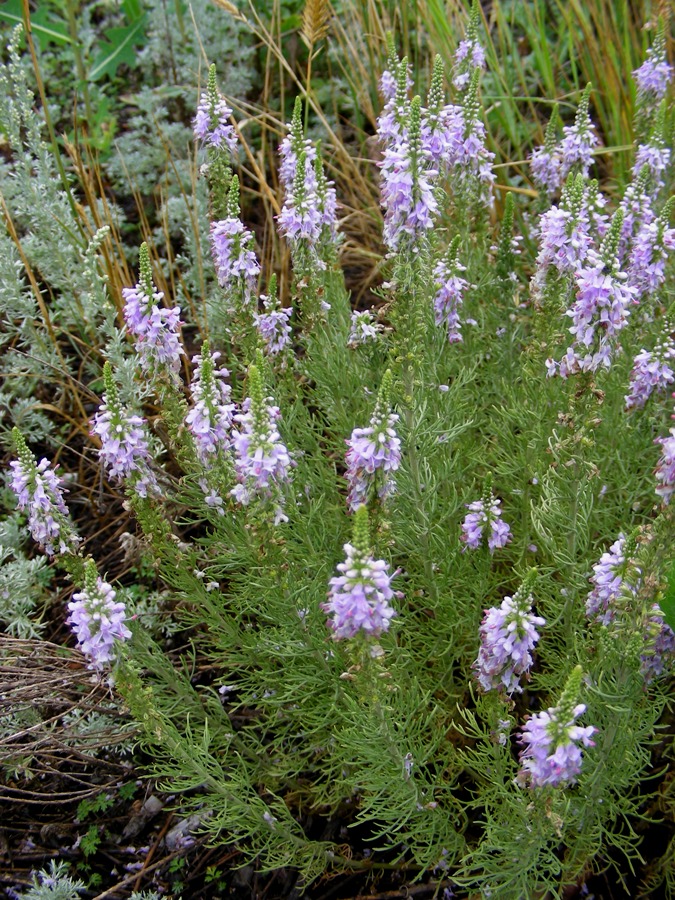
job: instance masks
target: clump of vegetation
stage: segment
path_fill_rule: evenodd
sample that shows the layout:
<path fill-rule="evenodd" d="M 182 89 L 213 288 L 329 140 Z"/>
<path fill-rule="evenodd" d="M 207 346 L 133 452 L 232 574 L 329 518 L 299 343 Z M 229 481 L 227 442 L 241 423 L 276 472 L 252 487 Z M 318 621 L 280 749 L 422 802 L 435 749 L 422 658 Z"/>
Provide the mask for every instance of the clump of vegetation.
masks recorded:
<path fill-rule="evenodd" d="M 237 70 L 243 79 L 223 94 L 214 64 L 199 84 L 195 35 L 177 3 L 165 34 L 185 33 L 185 43 L 159 42 L 158 9 L 137 12 L 155 24 L 131 71 L 171 70 L 175 89 L 137 93 L 138 112 L 120 138 L 118 162 L 94 162 L 69 139 L 59 144 L 44 89 L 33 92 L 17 26 L 1 73 L 0 124 L 7 141 L 0 289 L 6 314 L 3 403 L 9 460 L 6 498 L 47 558 L 27 556 L 11 524 L 0 579 L 23 600 L 0 611 L 17 637 L 36 638 L 48 586 L 52 636 L 78 646 L 81 678 L 113 693 L 104 715 L 128 715 L 143 747 L 144 771 L 177 800 L 182 822 L 162 837 L 179 893 L 186 853 L 198 837 L 262 872 L 292 869 L 302 887 L 341 874 L 423 881 L 461 897 L 569 897 L 608 870 L 636 896 L 673 888 L 672 853 L 651 859 L 639 836 L 673 811 L 667 779 L 673 736 L 667 713 L 675 647 L 672 495 L 675 490 L 673 247 L 670 83 L 666 23 L 660 18 L 643 62 L 630 42 L 610 54 L 636 87 L 613 102 L 579 77 L 594 66 L 593 52 L 547 57 L 534 41 L 555 23 L 515 4 L 495 5 L 489 23 L 474 2 L 460 43 L 444 59 L 432 50 L 449 38 L 430 4 L 406 22 L 370 21 L 368 55 L 353 27 L 373 10 L 345 5 L 332 21 L 321 2 L 308 2 L 297 25 L 306 47 L 287 60 L 278 20 L 227 6 L 228 28 L 260 38 L 257 76 L 250 43 Z M 101 791 L 78 822 L 77 847 L 90 887 L 101 883 L 90 862 L 114 835 L 98 818 L 118 802 Z M 45 719 L 80 736 L 105 733 L 111 720 L 81 719 L 72 711 L 7 719 L 7 734 L 43 729 Z M 76 896 L 84 884 L 58 869 L 36 875 L 29 896 Z M 245 94 L 274 58 L 286 75 L 256 117 Z M 338 63 L 354 102 L 328 102 L 326 77 Z M 38 748 L 13 742 L 13 778 L 27 778 Z M 571 92 L 556 96 L 545 128 L 537 111 L 561 68 Z M 588 24 L 605 21 L 594 7 L 587 17 L 563 11 L 571 47 Z M 142 208 L 135 223 L 118 204 L 126 171 Z M 203 888 L 224 890 L 219 868 L 210 865 Z M 131 750 L 98 747 L 112 767 Z M 155 125 L 150 112 L 160 94 L 168 101 Z M 143 209 L 162 168 L 154 209 Z M 533 40 L 526 53 L 518 49 L 519 28 Z M 195 74 L 191 106 L 183 81 Z M 144 128 L 161 139 L 140 143 Z"/>

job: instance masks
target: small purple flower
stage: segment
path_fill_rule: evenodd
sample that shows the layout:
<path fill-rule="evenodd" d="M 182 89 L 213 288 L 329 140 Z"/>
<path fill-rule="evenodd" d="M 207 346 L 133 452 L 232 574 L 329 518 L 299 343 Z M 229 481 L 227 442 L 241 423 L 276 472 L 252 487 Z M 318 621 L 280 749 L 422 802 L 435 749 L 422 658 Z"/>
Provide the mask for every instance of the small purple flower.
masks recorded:
<path fill-rule="evenodd" d="M 476 70 L 481 70 L 485 68 L 485 52 L 479 41 L 479 31 L 481 24 L 480 7 L 474 3 L 472 7 L 469 21 L 464 39 L 458 45 L 454 58 L 453 84 L 458 90 L 462 90 L 468 85 Z"/>
<path fill-rule="evenodd" d="M 654 351 L 641 350 L 635 358 L 630 378 L 629 392 L 625 398 L 625 406 L 626 410 L 643 408 L 654 391 L 665 391 L 675 382 L 675 373 L 667 361 L 675 359 L 675 342 L 668 337 L 665 341 L 659 343 Z"/>
<path fill-rule="evenodd" d="M 291 329 L 289 322 L 293 312 L 292 307 L 282 308 L 269 307 L 265 300 L 265 313 L 254 314 L 254 322 L 265 345 L 266 352 L 270 355 L 275 355 L 283 351 L 290 343 Z"/>
<path fill-rule="evenodd" d="M 222 149 L 224 145 L 231 154 L 236 150 L 237 138 L 234 128 L 229 122 L 232 112 L 218 92 L 215 73 L 215 65 L 212 65 L 209 70 L 207 89 L 201 96 L 193 123 L 194 134 L 196 139 L 217 149 Z"/>
<path fill-rule="evenodd" d="M 465 545 L 464 549 L 477 549 L 482 542 L 485 526 L 489 527 L 488 542 L 488 547 L 491 553 L 496 549 L 504 547 L 512 538 L 509 525 L 502 520 L 500 507 L 501 501 L 493 496 L 491 491 L 487 491 L 487 495 L 481 499 L 465 505 L 469 511 L 461 525 L 462 531 L 461 539 Z"/>
<path fill-rule="evenodd" d="M 546 620 L 531 613 L 533 600 L 529 581 L 512 597 L 506 596 L 500 606 L 486 610 L 480 629 L 481 644 L 477 660 L 473 664 L 477 679 L 485 692 L 494 689 L 504 689 L 509 695 L 515 692 L 521 692 L 520 677 L 528 672 L 533 662 L 531 652 L 540 638 L 535 626 L 543 626 Z"/>
<path fill-rule="evenodd" d="M 634 541 L 630 541 L 626 555 L 626 537 L 621 533 L 609 550 L 603 553 L 598 563 L 593 566 L 593 574 L 590 579 L 593 589 L 588 595 L 586 602 L 586 616 L 605 626 L 615 619 L 617 602 L 625 591 L 635 595 L 639 586 L 639 572 L 632 563 L 631 559 L 635 545 Z M 629 582 L 625 579 L 630 567 L 637 578 L 637 583 L 634 576 Z"/>
<path fill-rule="evenodd" d="M 343 546 L 346 556 L 345 562 L 338 564 L 337 569 L 341 574 L 330 579 L 329 599 L 321 608 L 332 617 L 328 623 L 336 640 L 356 637 L 359 632 L 375 639 L 388 630 L 390 621 L 396 614 L 389 601 L 395 596 L 390 584 L 393 576 L 389 574 L 388 564 L 383 560 L 376 560 L 369 554 L 348 543 Z"/>
<path fill-rule="evenodd" d="M 668 86 L 673 76 L 673 68 L 667 61 L 665 57 L 665 46 L 661 46 L 661 41 L 654 46 L 648 49 L 645 61 L 638 69 L 633 72 L 637 83 L 639 99 L 643 99 L 653 103 L 660 102 L 667 92 Z"/>
<path fill-rule="evenodd" d="M 633 239 L 634 235 L 655 220 L 656 216 L 653 210 L 654 205 L 651 197 L 647 190 L 649 178 L 648 172 L 644 172 L 628 184 L 625 191 L 619 207 L 623 215 L 622 231 L 618 254 L 620 260 L 624 260 L 627 250 Z M 644 244 L 641 254 L 651 253 L 651 243 L 648 239 Z"/>
<path fill-rule="evenodd" d="M 459 91 L 467 86 L 470 80 L 472 72 L 477 68 L 484 69 L 486 65 L 485 52 L 483 48 L 476 37 L 472 35 L 461 41 L 459 44 L 455 54 L 455 73 L 453 77 L 453 84 Z"/>
<path fill-rule="evenodd" d="M 629 284 L 636 290 L 636 300 L 655 295 L 665 281 L 668 253 L 675 248 L 675 228 L 669 228 L 667 212 L 656 219 L 641 221 L 630 251 L 627 270 Z"/>
<path fill-rule="evenodd" d="M 293 464 L 287 449 L 277 429 L 280 412 L 277 406 L 270 405 L 271 398 L 264 399 L 262 380 L 258 367 L 251 365 L 249 369 L 250 399 L 245 402 L 243 412 L 233 417 L 240 425 L 233 435 L 236 474 L 239 482 L 230 492 L 241 505 L 249 505 L 254 499 L 275 501 L 275 521 L 288 521 L 281 508 L 281 489 L 290 479 L 290 470 Z"/>
<path fill-rule="evenodd" d="M 574 125 L 563 127 L 563 139 L 559 148 L 561 164 L 560 173 L 561 181 L 565 180 L 570 172 L 576 167 L 586 177 L 593 160 L 592 150 L 600 143 L 591 121 L 589 113 L 590 85 L 588 85 L 583 93 L 578 107 Z"/>
<path fill-rule="evenodd" d="M 572 274 L 587 259 L 592 243 L 588 219 L 583 208 L 575 215 L 573 211 L 553 205 L 541 217 L 539 231 L 539 249 L 535 278 L 536 286 L 542 286 L 551 267 L 561 274 Z"/>
<path fill-rule="evenodd" d="M 436 325 L 445 325 L 447 329 L 448 341 L 453 343 L 462 341 L 459 307 L 463 304 L 463 294 L 470 285 L 459 273 L 467 270 L 459 262 L 456 246 L 451 245 L 447 260 L 440 260 L 434 268 L 434 279 L 436 290 L 434 301 L 435 321 Z"/>
<path fill-rule="evenodd" d="M 579 727 L 573 723 L 586 709 L 585 704 L 577 704 L 569 716 L 562 713 L 560 707 L 554 707 L 531 716 L 522 732 L 521 742 L 525 748 L 521 753 L 520 759 L 523 767 L 521 780 L 529 776 L 531 787 L 556 786 L 565 783 L 574 783 L 581 770 L 582 756 L 580 744 L 586 747 L 592 747 L 595 743 L 590 739 L 597 730 L 594 726 Z"/>
<path fill-rule="evenodd" d="M 670 428 L 669 436 L 656 439 L 655 443 L 660 444 L 662 448 L 662 452 L 657 465 L 655 473 L 656 483 L 657 481 L 656 491 L 657 495 L 661 497 L 663 505 L 668 505 L 672 496 L 675 491 L 675 428 Z"/>
<path fill-rule="evenodd" d="M 561 172 L 562 161 L 558 149 L 550 149 L 545 146 L 539 146 L 531 153 L 530 162 L 534 182 L 550 195 L 555 194 L 560 188 L 563 180 Z"/>
<path fill-rule="evenodd" d="M 174 382 L 177 378 L 182 352 L 179 335 L 180 322 L 180 307 L 165 308 L 158 305 L 164 297 L 163 292 L 157 291 L 152 281 L 149 252 L 147 244 L 143 243 L 140 250 L 140 267 L 141 283 L 132 288 L 124 288 L 122 292 L 125 301 L 124 316 L 128 331 L 135 339 L 135 346 L 140 358 L 141 367 L 146 371 L 152 371 L 158 368 L 167 371 Z"/>
<path fill-rule="evenodd" d="M 230 434 L 235 406 L 230 402 L 231 388 L 224 380 L 230 374 L 226 368 L 216 369 L 217 361 L 221 355 L 218 351 L 210 352 L 209 344 L 205 340 L 202 354 L 194 357 L 192 361 L 195 367 L 191 387 L 193 406 L 186 416 L 186 424 L 194 439 L 198 457 L 204 465 L 208 465 L 219 451 L 226 451 L 231 445 Z"/>
<path fill-rule="evenodd" d="M 425 160 L 425 154 L 419 145 L 419 132 L 416 145 L 414 133 L 412 141 L 401 137 L 396 144 L 386 148 L 381 166 L 382 177 L 381 194 L 385 217 L 383 236 L 386 244 L 393 253 L 399 250 L 403 244 L 413 242 L 421 234 L 432 229 L 438 206 L 433 189 L 433 180 L 438 173 Z"/>
<path fill-rule="evenodd" d="M 602 367 L 609 368 L 616 335 L 626 326 L 631 307 L 635 301 L 637 291 L 627 283 L 625 274 L 608 272 L 601 260 L 596 258 L 590 265 L 576 271 L 577 290 L 575 301 L 565 314 L 572 319 L 572 326 L 568 329 L 574 340 L 559 364 L 547 360 L 550 374 L 557 372 L 562 378 L 581 372 L 595 372 Z"/>
<path fill-rule="evenodd" d="M 347 442 L 348 450 L 346 456 L 347 467 L 346 478 L 349 484 L 348 501 L 349 508 L 353 511 L 367 502 L 373 492 L 383 501 L 394 491 L 395 485 L 392 475 L 400 466 L 401 456 L 401 444 L 394 427 L 399 418 L 396 414 L 389 412 L 389 397 L 391 389 L 391 373 L 388 369 L 384 377 L 373 416 L 367 428 L 356 428 Z"/>
<path fill-rule="evenodd" d="M 297 251 L 304 243 L 315 254 L 323 243 L 332 244 L 337 238 L 337 200 L 334 185 L 328 181 L 323 171 L 320 155 L 310 141 L 304 138 L 302 119 L 302 106 L 299 97 L 295 105 L 292 121 L 289 126 L 289 133 L 279 147 L 281 160 L 279 174 L 285 195 L 283 208 L 277 219 L 280 232 L 289 242 L 293 251 Z"/>
<path fill-rule="evenodd" d="M 75 534 L 69 520 L 68 510 L 64 501 L 61 480 L 50 466 L 46 457 L 37 464 L 18 429 L 13 429 L 13 435 L 19 459 L 11 461 L 12 476 L 10 486 L 17 497 L 17 509 L 28 512 L 28 526 L 33 538 L 50 557 L 75 551 L 80 540 Z"/>
<path fill-rule="evenodd" d="M 148 466 L 151 458 L 145 421 L 142 417 L 130 414 L 121 404 L 109 363 L 104 364 L 104 380 L 106 388 L 101 406 L 93 418 L 91 434 L 100 437 L 101 446 L 98 452 L 109 476 L 121 481 L 129 481 L 130 485 L 139 496 L 146 497 L 150 494 L 159 492 L 156 478 Z"/>
<path fill-rule="evenodd" d="M 89 658 L 89 668 L 100 670 L 114 659 L 115 641 L 124 641 L 131 637 L 131 632 L 125 624 L 126 610 L 124 603 L 115 600 L 116 592 L 110 585 L 97 576 L 95 564 L 89 560 L 85 567 L 85 586 L 83 590 L 74 593 L 68 607 L 70 614 L 67 620 L 77 640 L 79 649 Z"/>
<path fill-rule="evenodd" d="M 636 179 L 646 166 L 651 178 L 652 192 L 655 196 L 665 184 L 664 175 L 670 166 L 671 158 L 671 149 L 661 142 L 657 142 L 650 144 L 638 145 L 633 170 L 633 175 Z"/>
<path fill-rule="evenodd" d="M 382 97 L 383 97 L 386 103 L 394 99 L 397 87 L 397 81 L 395 73 L 386 68 L 383 72 L 378 83 L 378 88 Z"/>
<path fill-rule="evenodd" d="M 228 217 L 224 219 L 212 222 L 210 227 L 212 254 L 219 283 L 233 299 L 236 305 L 246 305 L 250 303 L 256 290 L 260 267 L 253 245 L 254 241 L 253 236 L 238 217 Z"/>

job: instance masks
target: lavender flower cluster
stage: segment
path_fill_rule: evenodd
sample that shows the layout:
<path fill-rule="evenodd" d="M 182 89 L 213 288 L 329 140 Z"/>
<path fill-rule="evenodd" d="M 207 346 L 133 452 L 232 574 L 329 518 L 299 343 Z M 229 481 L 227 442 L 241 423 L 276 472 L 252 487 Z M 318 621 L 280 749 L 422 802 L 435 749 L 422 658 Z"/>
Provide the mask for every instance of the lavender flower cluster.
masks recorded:
<path fill-rule="evenodd" d="M 599 562 L 593 566 L 593 575 L 590 580 L 594 587 L 588 595 L 586 602 L 586 616 L 604 625 L 608 625 L 614 618 L 616 614 L 616 604 L 622 593 L 626 591 L 634 595 L 639 587 L 639 580 L 626 581 L 625 577 L 630 565 L 631 553 L 629 548 L 628 558 L 625 553 L 626 543 L 626 535 L 620 534 L 609 550 L 602 554 Z"/>
<path fill-rule="evenodd" d="M 116 593 L 110 584 L 96 576 L 93 584 L 88 572 L 85 576 L 86 586 L 80 591 L 74 593 L 68 605 L 69 613 L 68 622 L 77 640 L 79 649 L 88 657 L 90 667 L 99 670 L 112 662 L 115 657 L 116 642 L 128 640 L 131 636 L 131 632 L 125 623 L 126 617 L 126 608 L 124 603 L 116 600 Z"/>
<path fill-rule="evenodd" d="M 326 179 L 319 154 L 310 141 L 304 137 L 302 123 L 302 107 L 299 98 L 296 102 L 292 120 L 288 127 L 289 132 L 279 146 L 280 162 L 279 175 L 285 197 L 283 208 L 277 219 L 280 232 L 290 242 L 292 250 L 297 250 L 301 243 L 305 243 L 308 248 L 315 253 L 320 264 L 325 265 L 325 261 L 321 259 L 319 251 L 324 243 L 329 246 L 337 240 L 337 199 L 334 185 Z"/>
<path fill-rule="evenodd" d="M 354 429 L 350 438 L 347 442 L 348 450 L 346 456 L 347 469 L 346 476 L 349 485 L 348 504 L 352 511 L 370 500 L 374 493 L 382 502 L 395 491 L 395 483 L 392 475 L 399 468 L 401 460 L 401 444 L 394 427 L 399 418 L 397 414 L 389 411 L 389 395 L 391 388 L 391 373 L 389 369 L 385 374 L 374 413 L 368 427 Z"/>
<path fill-rule="evenodd" d="M 237 216 L 233 214 L 223 219 L 211 222 L 210 233 L 213 259 L 219 284 L 225 289 L 225 294 L 231 310 L 250 304 L 255 294 L 260 273 L 260 266 L 253 245 L 253 236 Z"/>
<path fill-rule="evenodd" d="M 488 530 L 487 544 L 491 554 L 496 549 L 503 548 L 511 539 L 510 527 L 501 517 L 501 501 L 488 492 L 483 498 L 466 505 L 470 511 L 466 516 L 461 526 L 462 532 L 461 539 L 465 545 L 464 549 L 477 549 L 481 544 L 486 526 Z"/>
<path fill-rule="evenodd" d="M 124 288 L 122 292 L 125 303 L 124 316 L 128 331 L 133 336 L 141 367 L 147 372 L 166 371 L 174 381 L 179 369 L 182 352 L 179 334 L 180 322 L 180 307 L 167 308 L 158 306 L 165 294 L 151 286 L 151 290 L 138 283 L 134 288 Z"/>
<path fill-rule="evenodd" d="M 456 254 L 449 253 L 449 260 L 439 260 L 434 269 L 434 279 L 436 287 L 434 302 L 435 323 L 439 326 L 444 325 L 447 330 L 448 342 L 453 343 L 462 342 L 461 327 L 459 309 L 462 304 L 464 294 L 470 284 L 458 273 L 465 271 L 465 267 L 460 264 Z"/>
<path fill-rule="evenodd" d="M 571 172 L 575 170 L 587 176 L 592 164 L 594 148 L 598 146 L 599 140 L 590 118 L 589 111 L 590 85 L 588 85 L 582 96 L 573 125 L 563 127 L 563 138 L 559 145 L 555 144 L 554 137 L 555 123 L 557 119 L 557 110 L 553 118 L 553 128 L 547 132 L 547 139 L 544 145 L 536 148 L 533 152 L 530 161 L 534 180 L 547 194 L 553 194 L 559 190 Z"/>
<path fill-rule="evenodd" d="M 655 442 L 661 446 L 661 455 L 658 461 L 655 474 L 657 486 L 656 491 L 657 495 L 661 498 L 663 504 L 668 506 L 675 490 L 675 427 L 670 429 L 668 436 L 657 438 Z"/>
<path fill-rule="evenodd" d="M 262 298 L 265 312 L 254 315 L 254 323 L 264 344 L 266 353 L 271 356 L 279 354 L 290 344 L 291 336 L 291 327 L 289 323 L 293 313 L 292 307 L 280 307 L 275 299 L 267 298 L 263 294 Z"/>
<path fill-rule="evenodd" d="M 332 617 L 328 622 L 335 639 L 353 638 L 360 633 L 376 638 L 388 630 L 390 620 L 397 614 L 390 604 L 394 596 L 387 564 L 384 560 L 376 560 L 366 552 L 348 543 L 344 545 L 345 562 L 338 564 L 337 569 L 341 574 L 330 579 L 329 600 L 321 607 Z"/>
<path fill-rule="evenodd" d="M 442 67 L 437 59 L 429 95 L 429 107 L 423 107 L 419 97 L 408 100 L 409 78 L 408 63 L 405 59 L 398 64 L 395 72 L 390 70 L 386 81 L 388 97 L 378 121 L 378 135 L 384 147 L 383 159 L 380 164 L 382 177 L 381 191 L 382 205 L 385 211 L 384 239 L 391 253 L 398 252 L 404 245 L 414 249 L 418 238 L 433 228 L 439 208 L 435 189 L 441 172 L 449 173 L 456 191 L 461 193 L 473 185 L 480 185 L 486 198 L 494 179 L 491 166 L 494 156 L 486 147 L 486 130 L 478 116 L 477 85 L 477 68 L 461 105 L 442 104 Z M 468 44 L 462 49 L 473 56 L 482 52 L 474 41 L 471 51 Z M 394 82 L 397 88 L 392 94 L 390 87 Z"/>
<path fill-rule="evenodd" d="M 256 498 L 263 501 L 273 501 L 275 505 L 275 524 L 288 519 L 283 512 L 282 495 L 282 486 L 290 480 L 290 472 L 293 462 L 277 429 L 280 413 L 279 408 L 270 404 L 270 398 L 264 399 L 262 393 L 262 383 L 257 367 L 251 366 L 248 373 L 251 383 L 251 397 L 244 402 L 242 413 L 236 414 L 233 419 L 240 425 L 233 433 L 232 439 L 235 455 L 234 462 L 238 483 L 231 491 L 232 496 L 243 505 L 248 505 Z"/>
<path fill-rule="evenodd" d="M 193 123 L 193 127 L 195 138 L 204 144 L 217 150 L 227 149 L 231 154 L 235 151 L 237 140 L 235 130 L 229 122 L 232 112 L 218 92 L 216 81 L 216 68 L 213 64 L 209 70 L 207 89 L 201 96 Z"/>
<path fill-rule="evenodd" d="M 533 662 L 531 653 L 540 637 L 535 627 L 545 625 L 545 619 L 532 613 L 533 598 L 529 591 L 530 585 L 529 581 L 512 597 L 506 596 L 499 607 L 487 609 L 480 630 L 481 644 L 478 657 L 473 666 L 479 683 L 484 691 L 503 689 L 509 694 L 522 691 L 519 679 L 528 672 Z"/>
<path fill-rule="evenodd" d="M 33 538 L 50 557 L 76 551 L 79 540 L 70 524 L 60 479 L 49 465 L 49 461 L 44 458 L 37 464 L 21 439 L 18 447 L 19 459 L 9 462 L 12 473 L 10 485 L 17 498 L 17 509 L 28 512 L 28 527 Z"/>
<path fill-rule="evenodd" d="M 635 357 L 632 371 L 630 376 L 629 391 L 625 398 L 625 406 L 626 410 L 643 408 L 651 396 L 656 391 L 663 392 L 675 383 L 675 373 L 668 361 L 675 359 L 675 342 L 668 336 L 651 351 L 647 351 L 643 349 Z"/>
<path fill-rule="evenodd" d="M 525 746 L 520 757 L 522 765 L 520 780 L 528 778 L 532 787 L 558 786 L 564 783 L 573 784 L 581 771 L 582 759 L 581 745 L 585 747 L 595 746 L 592 737 L 598 730 L 593 726 L 578 726 L 574 721 L 586 711 L 586 704 L 577 704 L 569 713 L 560 707 L 554 707 L 531 716 L 522 732 L 521 743 Z"/>
<path fill-rule="evenodd" d="M 235 407 L 231 401 L 231 388 L 224 380 L 231 373 L 225 368 L 216 368 L 217 362 L 221 355 L 218 351 L 211 352 L 208 342 L 205 341 L 201 353 L 192 359 L 194 367 L 191 388 L 193 404 L 186 417 L 186 424 L 195 441 L 196 452 L 201 462 L 206 466 L 220 452 L 227 451 L 231 444 L 230 435 Z"/>

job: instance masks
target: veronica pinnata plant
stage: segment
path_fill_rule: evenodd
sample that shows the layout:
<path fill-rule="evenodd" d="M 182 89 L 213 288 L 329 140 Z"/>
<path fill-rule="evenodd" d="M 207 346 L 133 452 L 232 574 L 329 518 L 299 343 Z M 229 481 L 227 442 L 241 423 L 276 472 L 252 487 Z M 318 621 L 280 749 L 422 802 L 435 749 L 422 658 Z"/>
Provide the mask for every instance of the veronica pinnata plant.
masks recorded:
<path fill-rule="evenodd" d="M 49 556 L 73 553 L 80 542 L 70 518 L 64 499 L 61 479 L 55 473 L 46 457 L 38 463 L 28 447 L 19 429 L 15 427 L 12 432 L 14 444 L 18 459 L 9 463 L 12 470 L 11 487 L 16 496 L 18 509 L 28 514 L 28 526 L 33 538 Z"/>
<path fill-rule="evenodd" d="M 469 511 L 465 517 L 461 527 L 462 531 L 461 539 L 464 544 L 464 549 L 478 549 L 485 541 L 485 533 L 487 533 L 487 545 L 490 553 L 502 548 L 512 539 L 510 526 L 502 519 L 501 500 L 493 496 L 490 479 L 488 479 L 481 499 L 465 505 Z"/>
<path fill-rule="evenodd" d="M 103 372 L 105 390 L 102 403 L 92 421 L 92 435 L 96 435 L 100 440 L 99 456 L 109 476 L 125 484 L 142 498 L 159 493 L 159 485 L 150 465 L 152 459 L 148 434 L 145 420 L 140 416 L 129 412 L 122 404 L 110 364 L 105 362 Z"/>
<path fill-rule="evenodd" d="M 362 505 L 355 510 L 352 542 L 344 545 L 346 560 L 337 566 L 339 574 L 330 580 L 329 600 L 322 607 L 330 616 L 329 625 L 335 640 L 353 638 L 359 635 L 375 638 L 388 631 L 390 620 L 397 614 L 390 603 L 394 596 L 388 564 L 383 560 L 374 560 L 370 546 L 368 512 L 366 506 Z"/>
<path fill-rule="evenodd" d="M 235 456 L 234 462 L 238 483 L 231 491 L 232 496 L 241 504 L 246 506 L 255 501 L 272 505 L 275 523 L 285 521 L 283 487 L 289 482 L 293 462 L 278 430 L 278 425 L 281 415 L 279 408 L 273 405 L 272 398 L 265 398 L 261 369 L 256 365 L 250 365 L 248 372 L 249 397 L 244 401 L 242 412 L 233 416 L 237 425 L 233 431 L 232 442 Z"/>
<path fill-rule="evenodd" d="M 125 624 L 126 608 L 124 603 L 116 600 L 116 591 L 99 576 L 94 561 L 89 559 L 84 566 L 84 584 L 82 590 L 73 593 L 72 599 L 68 605 L 69 613 L 68 622 L 75 636 L 80 650 L 90 661 L 90 667 L 100 670 L 109 665 L 114 661 L 120 643 L 131 637 L 131 632 Z"/>
<path fill-rule="evenodd" d="M 399 418 L 391 409 L 392 373 L 388 369 L 384 376 L 378 395 L 374 412 L 369 425 L 365 428 L 355 428 L 347 442 L 348 450 L 346 456 L 347 469 L 346 476 L 349 488 L 348 505 L 352 511 L 366 504 L 382 503 L 396 490 L 393 474 L 399 467 L 401 459 L 401 443 L 395 431 L 395 426 Z"/>
<path fill-rule="evenodd" d="M 520 755 L 522 769 L 519 777 L 530 784 L 533 788 L 554 787 L 574 782 L 581 770 L 582 760 L 582 747 L 594 747 L 592 738 L 597 731 L 597 727 L 576 725 L 574 721 L 586 711 L 586 705 L 578 702 L 583 675 L 581 666 L 577 666 L 570 675 L 557 706 L 533 715 L 528 721 L 522 732 L 521 743 L 525 746 Z"/>
<path fill-rule="evenodd" d="M 522 691 L 521 676 L 526 676 L 533 662 L 532 652 L 540 636 L 535 628 L 545 625 L 545 619 L 532 613 L 533 600 L 532 591 L 538 574 L 533 570 L 512 597 L 506 596 L 499 607 L 494 607 L 486 611 L 480 629 L 481 647 L 473 668 L 477 679 L 483 690 L 503 689 L 509 694 Z"/>
<path fill-rule="evenodd" d="M 114 608 L 123 594 L 72 551 L 78 636 L 92 658 L 110 655 L 115 681 L 146 736 L 158 773 L 199 812 L 205 833 L 268 868 L 296 866 L 307 881 L 327 873 L 409 866 L 422 878 L 448 877 L 463 890 L 501 900 L 562 894 L 623 855 L 634 861 L 636 836 L 622 824 L 645 818 L 654 736 L 667 701 L 673 642 L 660 606 L 672 539 L 673 452 L 667 437 L 654 446 L 653 422 L 665 413 L 658 405 L 625 416 L 629 363 L 641 347 L 656 347 L 669 312 L 668 224 L 647 158 L 620 206 L 583 173 L 594 149 L 586 111 L 563 136 L 573 165 L 556 206 L 539 218 L 541 204 L 510 182 L 501 235 L 486 214 L 493 175 L 478 101 L 479 53 L 469 34 L 460 62 L 468 67 L 454 103 L 446 103 L 441 61 L 435 61 L 427 99 L 411 97 L 412 69 L 390 49 L 379 132 L 384 149 L 385 304 L 353 319 L 340 274 L 329 201 L 318 218 L 327 189 L 317 147 L 305 139 L 299 104 L 281 157 L 293 268 L 294 341 L 270 279 L 267 299 L 258 307 L 253 242 L 234 202 L 239 187 L 230 170 L 229 121 L 212 77 L 198 125 L 206 146 L 212 220 L 233 226 L 218 235 L 224 292 L 237 265 L 240 317 L 227 315 L 216 329 L 210 311 L 188 384 L 184 356 L 136 365 L 149 323 L 154 286 L 144 278 L 128 336 L 107 334 L 122 398 L 154 395 L 166 451 L 160 460 L 144 457 L 153 441 L 106 383 L 99 437 L 119 436 L 108 455 L 124 474 L 131 505 L 186 643 L 164 648 L 165 635 Z M 358 823 L 359 843 L 349 847 L 312 835 L 308 809 L 335 828 Z M 578 357 L 573 378 L 545 378 L 544 355 L 557 362 L 568 343 Z M 163 492 L 138 498 L 131 462 L 146 459 Z M 653 251 L 638 253 L 640 229 L 660 220 Z M 510 236 L 538 228 L 538 262 L 530 239 L 516 255 Z M 522 285 L 534 270 L 529 299 L 515 304 L 512 275 Z M 494 472 L 478 501 L 472 487 Z M 637 285 L 647 257 L 655 272 Z M 177 346 L 166 334 L 151 346 Z"/>
<path fill-rule="evenodd" d="M 180 307 L 168 307 L 160 305 L 164 296 L 163 292 L 157 290 L 153 282 L 149 250 L 147 244 L 143 243 L 140 249 L 139 259 L 140 277 L 139 282 L 135 287 L 123 289 L 125 323 L 128 331 L 133 338 L 141 368 L 151 376 L 176 384 L 182 353 L 180 338 Z"/>

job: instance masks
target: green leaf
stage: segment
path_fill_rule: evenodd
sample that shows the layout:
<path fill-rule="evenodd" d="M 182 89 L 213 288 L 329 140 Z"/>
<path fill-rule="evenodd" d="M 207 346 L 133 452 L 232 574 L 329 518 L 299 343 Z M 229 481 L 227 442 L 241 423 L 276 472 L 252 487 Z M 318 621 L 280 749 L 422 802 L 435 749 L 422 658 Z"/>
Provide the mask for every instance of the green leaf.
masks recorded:
<path fill-rule="evenodd" d="M 97 825 L 91 825 L 86 834 L 81 837 L 79 847 L 86 858 L 92 855 L 97 851 L 101 841 Z"/>
<path fill-rule="evenodd" d="M 124 0 L 121 4 L 121 9 L 129 23 L 133 23 L 143 15 L 143 7 L 140 0 Z"/>
<path fill-rule="evenodd" d="M 130 25 L 120 28 L 112 28 L 106 33 L 102 51 L 95 59 L 89 73 L 89 81 L 95 81 L 105 76 L 114 77 L 119 66 L 123 63 L 133 66 L 136 61 L 136 53 L 135 46 L 143 43 L 146 39 L 144 27 L 146 23 L 147 16 L 144 12 L 137 20 Z"/>
<path fill-rule="evenodd" d="M 67 24 L 64 20 L 55 15 L 45 4 L 31 14 L 31 26 L 32 32 L 46 43 L 67 44 L 75 43 L 69 35 Z M 23 24 L 24 20 L 21 0 L 6 0 L 0 6 L 0 19 L 12 23 L 12 25 Z"/>
<path fill-rule="evenodd" d="M 661 599 L 659 604 L 663 612 L 666 623 L 675 631 L 675 563 L 674 561 L 667 575 L 667 586 Z"/>

